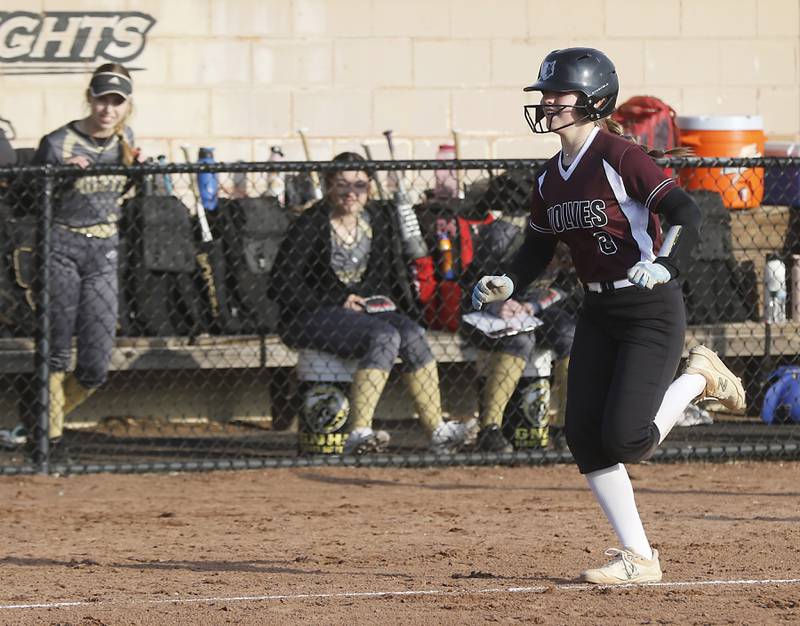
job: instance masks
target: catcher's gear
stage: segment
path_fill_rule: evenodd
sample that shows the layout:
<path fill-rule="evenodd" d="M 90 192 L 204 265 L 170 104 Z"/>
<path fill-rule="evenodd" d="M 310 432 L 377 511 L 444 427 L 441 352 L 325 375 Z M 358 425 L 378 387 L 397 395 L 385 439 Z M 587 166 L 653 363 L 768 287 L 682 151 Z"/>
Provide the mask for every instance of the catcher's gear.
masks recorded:
<path fill-rule="evenodd" d="M 580 93 L 578 102 L 573 108 L 582 110 L 584 114 L 581 120 L 598 120 L 610 115 L 614 110 L 619 90 L 619 83 L 614 63 L 602 52 L 592 48 L 577 47 L 555 50 L 548 54 L 542 62 L 537 79 L 534 83 L 524 88 L 524 91 L 557 92 L 555 93 L 576 92 Z M 524 106 L 525 118 L 534 133 L 539 134 L 556 131 L 574 124 L 575 122 L 553 129 L 547 128 L 543 123 L 545 117 L 544 104 Z M 532 119 L 531 109 L 535 111 Z"/>
<path fill-rule="evenodd" d="M 671 278 L 669 270 L 662 265 L 648 261 L 640 261 L 628 270 L 627 274 L 630 281 L 636 286 L 643 289 L 653 289 L 654 286 L 668 282 Z"/>
<path fill-rule="evenodd" d="M 485 276 L 481 278 L 475 286 L 472 292 L 472 305 L 474 309 L 480 310 L 484 304 L 496 301 L 506 300 L 512 295 L 514 287 L 512 280 L 507 276 L 503 275 L 501 276 Z"/>

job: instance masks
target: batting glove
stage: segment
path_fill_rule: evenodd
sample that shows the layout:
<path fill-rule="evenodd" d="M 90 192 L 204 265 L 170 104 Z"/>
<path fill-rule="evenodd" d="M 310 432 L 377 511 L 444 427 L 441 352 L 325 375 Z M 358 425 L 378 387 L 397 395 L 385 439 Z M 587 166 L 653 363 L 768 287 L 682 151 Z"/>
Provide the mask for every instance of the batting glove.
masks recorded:
<path fill-rule="evenodd" d="M 667 268 L 660 264 L 647 261 L 640 261 L 628 270 L 627 275 L 630 281 L 636 286 L 642 289 L 653 289 L 654 286 L 668 282 L 671 278 L 670 272 Z"/>
<path fill-rule="evenodd" d="M 474 309 L 480 310 L 484 304 L 496 301 L 503 301 L 507 299 L 512 295 L 514 287 L 512 280 L 507 276 L 485 276 L 481 278 L 475 286 L 472 292 L 472 305 Z"/>

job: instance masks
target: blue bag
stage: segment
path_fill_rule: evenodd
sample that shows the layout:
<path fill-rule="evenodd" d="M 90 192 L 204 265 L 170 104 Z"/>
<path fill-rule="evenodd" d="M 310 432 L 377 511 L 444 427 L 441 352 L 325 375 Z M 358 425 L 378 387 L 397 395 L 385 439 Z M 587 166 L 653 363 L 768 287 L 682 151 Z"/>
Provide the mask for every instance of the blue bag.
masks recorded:
<path fill-rule="evenodd" d="M 762 418 L 765 423 L 792 421 L 800 424 L 800 366 L 782 366 L 771 374 L 768 379 L 774 381 L 766 392 L 762 407 Z"/>

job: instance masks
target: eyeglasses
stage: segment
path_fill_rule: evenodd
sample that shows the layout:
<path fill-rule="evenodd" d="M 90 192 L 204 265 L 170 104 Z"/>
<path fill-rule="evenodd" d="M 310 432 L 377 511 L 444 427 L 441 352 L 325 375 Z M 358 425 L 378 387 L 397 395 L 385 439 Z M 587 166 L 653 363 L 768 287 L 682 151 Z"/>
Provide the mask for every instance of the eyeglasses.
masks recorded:
<path fill-rule="evenodd" d="M 367 192 L 369 188 L 369 183 L 366 181 L 358 181 L 350 183 L 343 181 L 338 181 L 334 184 L 334 188 L 337 193 L 344 196 L 352 192 L 357 195 L 362 194 Z"/>

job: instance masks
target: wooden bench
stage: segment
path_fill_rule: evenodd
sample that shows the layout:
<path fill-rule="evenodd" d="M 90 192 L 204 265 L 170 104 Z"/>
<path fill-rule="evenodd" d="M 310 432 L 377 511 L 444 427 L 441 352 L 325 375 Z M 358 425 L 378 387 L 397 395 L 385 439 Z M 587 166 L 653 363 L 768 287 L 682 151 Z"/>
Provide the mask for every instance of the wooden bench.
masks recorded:
<path fill-rule="evenodd" d="M 191 340 L 186 337 L 152 338 L 118 338 L 112 356 L 111 371 L 221 369 L 239 369 L 293 367 L 297 361 L 297 354 L 274 335 L 262 336 L 202 336 Z M 768 347 L 766 328 L 762 322 L 742 322 L 690 327 L 686 339 L 686 349 L 698 343 L 703 343 L 727 357 L 762 357 L 766 355 L 800 355 L 800 322 L 790 322 L 771 326 L 771 340 Z M 0 374 L 33 372 L 34 341 L 28 338 L 1 338 L 0 343 Z M 475 361 L 475 350 L 458 335 L 440 331 L 428 332 L 429 341 L 436 360 L 441 363 L 462 363 Z"/>
<path fill-rule="evenodd" d="M 271 401 L 267 387 L 296 365 L 297 355 L 275 335 L 263 336 L 222 336 L 143 338 L 118 337 L 112 356 L 110 381 L 82 407 L 81 419 L 88 420 L 106 415 L 171 415 L 219 419 L 245 417 L 271 419 Z M 770 327 L 770 338 L 762 322 L 748 321 L 689 327 L 684 356 L 690 347 L 702 342 L 726 358 L 796 357 L 800 352 L 800 323 L 795 321 Z M 767 253 L 782 250 L 792 215 L 789 207 L 765 206 L 750 210 L 731 211 L 731 229 L 734 255 L 738 261 L 753 261 L 758 286 L 758 311 L 763 307 L 763 269 Z M 0 384 L 7 390 L 15 374 L 33 372 L 33 340 L 0 338 Z M 477 353 L 457 335 L 444 332 L 429 332 L 428 336 L 436 360 L 445 366 L 472 363 Z M 472 410 L 474 389 L 464 389 L 464 379 L 456 374 L 448 388 L 447 375 L 443 377 L 443 399 L 451 411 Z M 0 394 L 0 413 L 10 419 L 15 414 L 13 392 Z M 399 405 L 407 401 L 399 385 L 388 394 L 396 393 Z M 179 386 L 175 378 L 181 370 L 194 373 L 181 377 Z M 176 376 L 162 376 L 158 370 L 174 371 Z M 398 412 L 406 414 L 409 409 L 405 407 Z"/>

